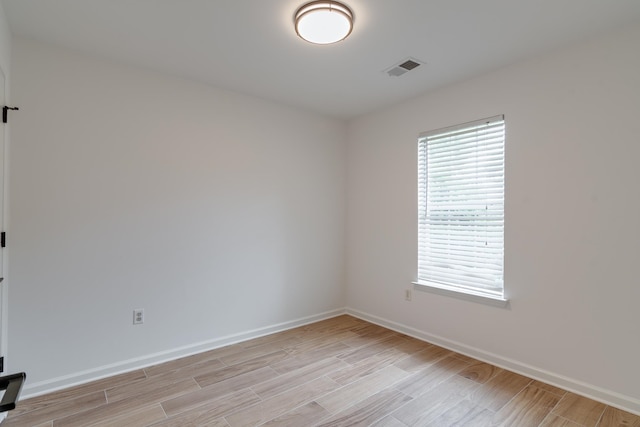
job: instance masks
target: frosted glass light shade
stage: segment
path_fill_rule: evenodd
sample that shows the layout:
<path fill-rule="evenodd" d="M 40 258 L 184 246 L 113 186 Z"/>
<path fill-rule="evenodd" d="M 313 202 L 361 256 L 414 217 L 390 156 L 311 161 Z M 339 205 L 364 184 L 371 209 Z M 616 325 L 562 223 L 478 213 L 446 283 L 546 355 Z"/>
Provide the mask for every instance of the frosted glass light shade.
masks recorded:
<path fill-rule="evenodd" d="M 315 44 L 328 44 L 335 43 L 344 39 L 350 34 L 353 28 L 353 13 L 348 7 L 341 3 L 333 1 L 314 1 L 303 6 L 296 12 L 295 19 L 295 26 L 296 32 L 302 39 Z"/>

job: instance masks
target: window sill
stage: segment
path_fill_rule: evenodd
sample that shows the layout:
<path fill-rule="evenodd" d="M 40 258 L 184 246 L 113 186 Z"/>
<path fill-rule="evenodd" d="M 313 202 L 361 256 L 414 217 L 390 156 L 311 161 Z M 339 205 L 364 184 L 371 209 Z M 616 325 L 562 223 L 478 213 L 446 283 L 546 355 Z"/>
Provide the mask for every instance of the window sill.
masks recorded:
<path fill-rule="evenodd" d="M 445 285 L 436 283 L 419 281 L 420 282 L 412 282 L 414 286 L 414 290 L 428 292 L 474 302 L 500 307 L 507 307 L 509 300 L 495 295 L 487 294 Z"/>

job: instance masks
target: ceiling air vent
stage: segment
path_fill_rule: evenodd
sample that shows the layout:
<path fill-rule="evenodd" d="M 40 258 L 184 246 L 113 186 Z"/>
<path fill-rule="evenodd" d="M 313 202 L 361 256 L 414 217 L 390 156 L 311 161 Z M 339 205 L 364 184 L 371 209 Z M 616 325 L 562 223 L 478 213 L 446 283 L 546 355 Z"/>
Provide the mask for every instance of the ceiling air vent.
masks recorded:
<path fill-rule="evenodd" d="M 424 63 L 413 58 L 408 58 L 384 71 L 390 76 L 393 77 L 398 77 L 418 67 Z"/>

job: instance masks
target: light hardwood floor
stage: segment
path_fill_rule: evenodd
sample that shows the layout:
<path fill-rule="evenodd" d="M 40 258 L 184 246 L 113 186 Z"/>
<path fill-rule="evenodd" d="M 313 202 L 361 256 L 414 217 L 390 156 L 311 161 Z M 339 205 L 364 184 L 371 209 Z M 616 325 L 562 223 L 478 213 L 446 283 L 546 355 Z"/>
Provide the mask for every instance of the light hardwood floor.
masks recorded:
<path fill-rule="evenodd" d="M 70 426 L 278 426 L 365 426 L 388 427 L 419 426 L 530 426 L 559 427 L 627 426 L 640 427 L 640 417 L 456 353 L 346 315 L 324 321 L 109 378 L 19 402 L 2 427 L 29 426 L 47 427 Z"/>

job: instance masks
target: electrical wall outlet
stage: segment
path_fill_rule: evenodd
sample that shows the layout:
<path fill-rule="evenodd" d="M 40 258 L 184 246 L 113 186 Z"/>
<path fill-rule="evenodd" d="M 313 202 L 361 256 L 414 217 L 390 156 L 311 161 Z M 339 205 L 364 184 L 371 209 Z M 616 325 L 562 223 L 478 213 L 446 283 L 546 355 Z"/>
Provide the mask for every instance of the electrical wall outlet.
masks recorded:
<path fill-rule="evenodd" d="M 412 290 L 410 289 L 406 289 L 405 292 L 405 300 L 407 301 L 411 301 L 412 299 Z"/>
<path fill-rule="evenodd" d="M 144 322 L 144 309 L 134 309 L 133 314 L 133 323 L 134 325 L 139 324 L 143 324 Z"/>

